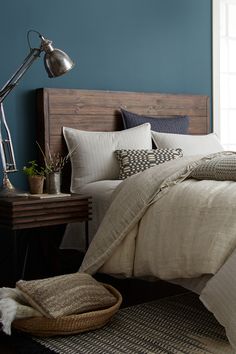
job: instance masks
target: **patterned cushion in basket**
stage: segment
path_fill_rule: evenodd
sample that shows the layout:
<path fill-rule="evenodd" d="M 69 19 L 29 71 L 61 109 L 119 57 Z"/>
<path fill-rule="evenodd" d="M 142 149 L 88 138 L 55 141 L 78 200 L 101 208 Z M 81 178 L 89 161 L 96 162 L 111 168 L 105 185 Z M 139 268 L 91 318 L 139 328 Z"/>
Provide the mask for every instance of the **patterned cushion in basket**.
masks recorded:
<path fill-rule="evenodd" d="M 116 150 L 115 152 L 116 156 L 120 163 L 120 170 L 119 179 L 124 179 L 132 175 L 145 170 L 156 165 L 161 164 L 167 161 L 181 157 L 182 157 L 182 149 L 163 149 L 141 150 L 127 150 L 121 149 L 123 150 Z"/>
<path fill-rule="evenodd" d="M 21 292 L 31 306 L 35 308 L 48 318 L 56 318 L 73 314 L 78 314 L 99 309 L 110 307 L 116 303 L 116 299 L 102 284 L 97 281 L 89 274 L 76 272 L 78 273 L 69 274 L 43 279 L 27 281 L 21 280 L 16 283 L 16 286 Z"/>
<path fill-rule="evenodd" d="M 192 172 L 189 177 L 201 180 L 207 179 L 208 180 L 229 180 L 236 181 L 236 158 L 235 154 L 230 156 L 218 157 L 208 160 L 204 161 L 197 166 Z"/>

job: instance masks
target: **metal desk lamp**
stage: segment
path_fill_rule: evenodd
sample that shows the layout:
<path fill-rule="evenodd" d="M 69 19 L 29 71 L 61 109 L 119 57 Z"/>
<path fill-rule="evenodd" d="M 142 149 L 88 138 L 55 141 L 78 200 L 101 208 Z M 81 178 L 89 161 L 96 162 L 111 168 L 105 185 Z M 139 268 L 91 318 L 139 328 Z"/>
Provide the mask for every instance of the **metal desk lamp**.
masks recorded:
<path fill-rule="evenodd" d="M 11 135 L 5 116 L 3 105 L 3 101 L 15 86 L 24 74 L 30 67 L 37 58 L 39 58 L 41 53 L 45 51 L 44 60 L 45 68 L 49 77 L 53 78 L 61 75 L 73 68 L 74 64 L 66 53 L 52 46 L 52 41 L 45 38 L 38 32 L 30 29 L 27 33 L 27 39 L 30 50 L 30 52 L 21 65 L 13 75 L 2 88 L 0 91 L 0 151 L 3 168 L 3 183 L 0 192 L 0 196 L 7 197 L 11 197 L 19 194 L 8 178 L 8 173 L 16 172 L 17 170 Z M 37 33 L 41 41 L 40 48 L 32 48 L 30 44 L 30 33 Z M 3 138 L 3 128 L 5 133 Z"/>

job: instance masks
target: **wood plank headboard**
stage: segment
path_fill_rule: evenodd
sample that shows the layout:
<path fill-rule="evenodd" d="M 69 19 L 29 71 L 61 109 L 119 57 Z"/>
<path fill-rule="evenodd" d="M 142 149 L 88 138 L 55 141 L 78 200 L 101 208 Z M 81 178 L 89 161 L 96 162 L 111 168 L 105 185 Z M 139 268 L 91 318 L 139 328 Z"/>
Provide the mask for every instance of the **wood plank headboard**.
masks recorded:
<path fill-rule="evenodd" d="M 194 95 L 129 92 L 103 91 L 72 89 L 59 89 L 43 88 L 37 90 L 37 105 L 38 119 L 37 138 L 43 150 L 47 152 L 47 146 L 53 151 L 65 154 L 67 150 L 62 134 L 62 126 L 70 127 L 82 130 L 101 131 L 113 131 L 122 129 L 122 122 L 119 108 L 122 107 L 129 111 L 148 116 L 161 116 L 170 117 L 178 115 L 186 115 L 190 117 L 190 121 L 189 134 L 205 134 L 209 133 L 210 125 L 209 102 L 208 96 Z M 64 190 L 68 190 L 70 171 L 66 171 Z"/>

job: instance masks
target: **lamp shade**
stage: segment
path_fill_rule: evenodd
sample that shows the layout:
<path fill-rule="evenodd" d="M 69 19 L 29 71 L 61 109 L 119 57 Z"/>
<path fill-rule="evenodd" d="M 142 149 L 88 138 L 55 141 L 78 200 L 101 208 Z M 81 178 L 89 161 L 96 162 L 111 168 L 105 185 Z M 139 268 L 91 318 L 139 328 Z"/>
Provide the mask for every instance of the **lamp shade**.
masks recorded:
<path fill-rule="evenodd" d="M 73 68 L 74 64 L 73 62 L 67 54 L 61 50 L 53 47 L 52 42 L 52 41 L 45 38 L 41 35 L 40 34 L 41 40 L 41 51 L 45 51 L 44 62 L 45 68 L 50 78 L 60 76 L 68 71 Z"/>
<path fill-rule="evenodd" d="M 61 50 L 56 48 L 51 51 L 46 52 L 44 56 L 44 65 L 49 77 L 51 78 L 63 75 L 65 73 L 71 69 L 73 68 L 74 64 L 73 62 L 67 54 Z"/>

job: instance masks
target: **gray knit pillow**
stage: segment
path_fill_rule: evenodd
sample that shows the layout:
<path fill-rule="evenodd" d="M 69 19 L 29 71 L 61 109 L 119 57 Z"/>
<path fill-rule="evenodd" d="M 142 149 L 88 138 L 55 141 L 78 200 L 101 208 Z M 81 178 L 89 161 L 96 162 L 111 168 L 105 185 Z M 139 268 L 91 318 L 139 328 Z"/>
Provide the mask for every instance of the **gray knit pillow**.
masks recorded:
<path fill-rule="evenodd" d="M 194 178 L 200 180 L 229 180 L 236 181 L 236 155 L 231 155 L 233 156 L 217 157 L 212 159 L 201 162 L 192 172 L 189 177 L 190 178 Z"/>
<path fill-rule="evenodd" d="M 124 179 L 132 175 L 145 170 L 156 165 L 161 164 L 167 161 L 178 158 L 183 156 L 181 149 L 169 149 L 165 148 L 165 149 L 138 150 L 126 150 L 124 149 L 115 151 L 116 156 L 120 164 L 120 170 L 119 179 Z"/>

